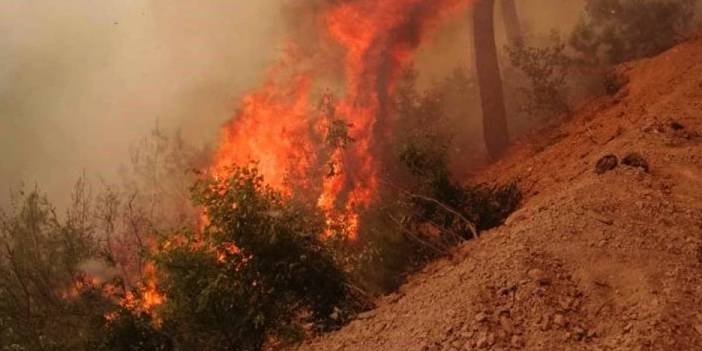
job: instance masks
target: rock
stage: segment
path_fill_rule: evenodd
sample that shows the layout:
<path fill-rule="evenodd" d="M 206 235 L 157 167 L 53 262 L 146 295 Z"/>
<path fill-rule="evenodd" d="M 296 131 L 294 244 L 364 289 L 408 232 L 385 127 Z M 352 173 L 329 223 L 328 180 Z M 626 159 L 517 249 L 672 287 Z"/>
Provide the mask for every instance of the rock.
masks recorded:
<path fill-rule="evenodd" d="M 512 320 L 511 320 L 507 314 L 502 314 L 500 317 L 499 321 L 501 326 L 504 330 L 506 333 L 510 334 L 510 335 L 514 333 L 514 328 Z"/>
<path fill-rule="evenodd" d="M 685 126 L 678 122 L 674 121 L 672 122 L 671 122 L 670 126 L 672 129 L 677 131 L 685 129 Z"/>
<path fill-rule="evenodd" d="M 559 299 L 559 303 L 560 309 L 564 312 L 568 312 L 571 308 L 573 302 L 572 298 L 566 297 Z"/>
<path fill-rule="evenodd" d="M 551 324 L 551 320 L 549 316 L 543 316 L 540 323 L 539 322 L 539 326 L 542 331 L 546 331 L 550 329 Z"/>
<path fill-rule="evenodd" d="M 558 326 L 562 328 L 566 326 L 567 324 L 568 323 L 566 317 L 561 314 L 556 314 L 553 319 L 553 323 Z"/>
<path fill-rule="evenodd" d="M 622 160 L 622 164 L 630 167 L 643 169 L 646 173 L 650 171 L 650 167 L 648 161 L 640 154 L 635 152 L 631 152 L 626 155 Z"/>
<path fill-rule="evenodd" d="M 537 268 L 528 271 L 527 275 L 528 275 L 530 279 L 540 285 L 549 285 L 551 282 L 550 278 L 541 270 Z"/>
<path fill-rule="evenodd" d="M 512 348 L 517 349 L 521 349 L 524 345 L 524 343 L 521 337 L 516 335 L 513 335 L 511 339 L 511 344 Z"/>
<path fill-rule="evenodd" d="M 491 346 L 495 344 L 496 340 L 495 334 L 494 333 L 490 333 L 487 338 L 488 344 L 488 346 Z"/>
<path fill-rule="evenodd" d="M 613 225 L 615 221 L 611 218 L 604 215 L 593 210 L 589 210 L 588 212 L 591 217 L 600 222 L 607 225 Z"/>
<path fill-rule="evenodd" d="M 377 334 L 379 334 L 384 331 L 387 327 L 387 323 L 381 323 L 377 325 L 376 325 L 374 329 L 374 333 Z"/>
<path fill-rule="evenodd" d="M 573 328 L 573 333 L 576 339 L 577 340 L 581 340 L 585 337 L 587 333 L 586 330 L 580 327 L 577 327 Z"/>
<path fill-rule="evenodd" d="M 483 334 L 478 339 L 476 345 L 477 348 L 482 349 L 486 348 L 489 346 L 488 343 L 488 339 L 487 335 Z"/>
<path fill-rule="evenodd" d="M 596 163 L 595 170 L 595 174 L 603 174 L 614 169 L 619 165 L 619 159 L 614 155 L 609 154 L 603 157 Z"/>
<path fill-rule="evenodd" d="M 591 339 L 596 337 L 597 335 L 598 337 L 598 332 L 596 330 L 592 329 L 591 329 L 587 331 L 587 338 Z"/>
<path fill-rule="evenodd" d="M 358 315 L 357 319 L 362 320 L 370 319 L 374 317 L 376 313 L 373 309 L 372 311 L 370 311 L 364 312 Z"/>
<path fill-rule="evenodd" d="M 483 323 L 484 322 L 488 319 L 488 315 L 482 311 L 475 316 L 475 321 L 479 323 Z"/>
<path fill-rule="evenodd" d="M 333 311 L 330 315 L 330 317 L 331 319 L 336 321 L 340 319 L 342 311 L 337 307 L 334 307 Z"/>
<path fill-rule="evenodd" d="M 702 323 L 695 325 L 695 329 L 701 336 L 702 334 Z"/>

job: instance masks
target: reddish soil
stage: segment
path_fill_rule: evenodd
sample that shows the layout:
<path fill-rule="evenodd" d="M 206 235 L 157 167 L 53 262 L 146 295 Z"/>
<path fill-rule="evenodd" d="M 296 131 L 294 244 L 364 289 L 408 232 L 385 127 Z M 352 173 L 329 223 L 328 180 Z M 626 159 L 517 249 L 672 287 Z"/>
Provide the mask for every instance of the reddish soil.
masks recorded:
<path fill-rule="evenodd" d="M 523 205 L 505 224 L 456 249 L 454 258 L 437 261 L 411 278 L 396 294 L 382 298 L 376 310 L 365 313 L 341 330 L 301 345 L 300 351 L 448 350 L 702 350 L 702 38 L 683 44 L 657 57 L 625 65 L 619 70 L 630 82 L 614 96 L 600 98 L 582 107 L 567 122 L 541 134 L 540 143 L 526 142 L 516 145 L 505 159 L 487 168 L 478 177 L 479 182 L 500 183 L 516 179 L 526 195 Z M 598 176 L 594 167 L 604 155 L 614 154 L 621 160 L 629 152 L 637 152 L 650 164 L 650 172 L 623 164 Z"/>

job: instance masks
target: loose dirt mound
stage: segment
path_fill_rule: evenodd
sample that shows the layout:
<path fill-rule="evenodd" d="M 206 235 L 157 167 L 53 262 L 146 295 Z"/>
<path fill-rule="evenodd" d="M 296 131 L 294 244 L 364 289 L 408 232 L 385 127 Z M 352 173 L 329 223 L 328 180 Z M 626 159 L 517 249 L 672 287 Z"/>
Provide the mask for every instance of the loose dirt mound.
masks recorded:
<path fill-rule="evenodd" d="M 630 82 L 614 97 L 602 98 L 582 108 L 570 121 L 544 135 L 539 144 L 529 143 L 517 146 L 509 157 L 482 172 L 479 181 L 498 182 L 517 179 L 526 196 L 524 206 L 507 220 L 507 224 L 457 249 L 454 259 L 436 262 L 417 275 L 396 294 L 384 298 L 377 309 L 363 315 L 343 329 L 302 346 L 300 350 L 485 350 L 702 350 L 702 40 L 695 40 L 677 47 L 656 58 L 642 61 L 620 68 Z M 617 156 L 619 166 L 597 175 L 594 165 L 607 154 Z M 649 169 L 620 163 L 632 151 L 647 161 Z"/>

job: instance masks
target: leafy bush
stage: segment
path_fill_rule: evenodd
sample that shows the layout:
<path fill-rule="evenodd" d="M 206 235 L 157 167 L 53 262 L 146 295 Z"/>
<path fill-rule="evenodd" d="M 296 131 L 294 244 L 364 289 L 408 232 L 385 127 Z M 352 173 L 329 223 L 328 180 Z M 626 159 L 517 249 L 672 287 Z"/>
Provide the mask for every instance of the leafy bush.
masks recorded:
<path fill-rule="evenodd" d="M 585 59 L 607 64 L 615 64 L 634 59 L 655 55 L 673 46 L 691 29 L 698 0 L 589 0 L 586 5 L 585 14 L 571 36 L 570 44 Z"/>
<path fill-rule="evenodd" d="M 165 334 L 157 329 L 151 316 L 122 308 L 118 311 L 114 312 L 110 320 L 106 321 L 100 331 L 96 334 L 101 337 L 96 338 L 94 349 L 98 351 L 170 351 L 174 349 L 171 339 Z"/>
<path fill-rule="evenodd" d="M 467 185 L 462 187 L 452 180 L 445 161 L 444 152 L 436 148 L 434 142 L 425 142 L 409 145 L 401 155 L 411 173 L 416 177 L 417 181 L 412 189 L 405 194 L 411 205 L 410 216 L 406 219 L 416 227 L 425 224 L 429 224 L 442 233 L 445 239 L 456 239 L 460 241 L 472 238 L 479 231 L 485 230 L 498 226 L 516 209 L 521 200 L 521 195 L 515 184 L 503 186 Z"/>
<path fill-rule="evenodd" d="M 325 224 L 322 215 L 315 208 L 294 202 L 266 185 L 255 167 L 232 167 L 230 178 L 222 180 L 211 179 L 200 181 L 194 188 L 194 201 L 205 209 L 209 223 L 202 234 L 187 233 L 164 242 L 165 250 L 156 257 L 162 275 L 161 286 L 168 298 L 164 308 L 164 328 L 172 330 L 177 343 L 186 349 L 229 350 L 260 350 L 269 338 L 283 338 L 299 326 L 299 322 L 313 322 L 321 329 L 333 328 L 343 322 L 352 306 L 353 297 L 348 288 L 346 274 L 339 269 L 325 246 L 319 239 L 324 234 Z"/>

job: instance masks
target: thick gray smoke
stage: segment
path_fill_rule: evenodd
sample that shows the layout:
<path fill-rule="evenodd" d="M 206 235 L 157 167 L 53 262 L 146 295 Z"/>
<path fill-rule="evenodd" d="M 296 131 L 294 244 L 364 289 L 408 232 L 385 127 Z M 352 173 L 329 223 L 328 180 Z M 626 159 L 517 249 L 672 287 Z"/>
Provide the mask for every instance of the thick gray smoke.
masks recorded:
<path fill-rule="evenodd" d="M 283 22 L 280 11 L 280 0 L 232 1 L 208 0 L 79 0 L 65 1 L 43 0 L 2 0 L 0 4 L 0 171 L 0 205 L 7 203 L 9 188 L 17 188 L 21 180 L 30 188 L 36 183 L 60 204 L 67 196 L 73 182 L 83 173 L 113 180 L 120 166 L 128 162 L 129 147 L 158 123 L 165 128 L 181 128 L 186 137 L 196 142 L 215 140 L 218 126 L 234 112 L 240 95 L 258 84 L 268 66 L 278 55 Z"/>

